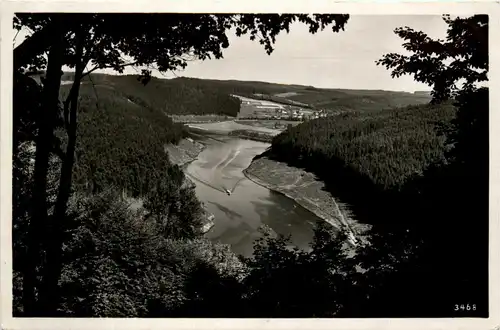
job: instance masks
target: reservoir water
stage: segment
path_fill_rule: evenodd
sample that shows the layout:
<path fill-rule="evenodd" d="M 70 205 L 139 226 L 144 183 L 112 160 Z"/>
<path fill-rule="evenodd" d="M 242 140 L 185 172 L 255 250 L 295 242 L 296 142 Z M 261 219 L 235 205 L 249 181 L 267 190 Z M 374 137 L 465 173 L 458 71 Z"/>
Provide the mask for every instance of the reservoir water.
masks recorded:
<path fill-rule="evenodd" d="M 208 137 L 202 141 L 206 146 L 197 159 L 187 166 L 186 173 L 196 184 L 196 192 L 198 197 L 215 217 L 215 224 L 206 235 L 209 239 L 231 245 L 234 253 L 250 256 L 253 251 L 253 242 L 262 235 L 258 229 L 264 224 L 276 234 L 291 235 L 291 244 L 303 249 L 307 249 L 313 237 L 313 230 L 318 222 L 323 220 L 285 196 L 274 192 L 253 182 L 245 177 L 242 171 L 249 166 L 253 158 L 266 150 L 270 144 L 218 135 L 216 140 Z M 227 194 L 228 189 L 232 194 Z"/>

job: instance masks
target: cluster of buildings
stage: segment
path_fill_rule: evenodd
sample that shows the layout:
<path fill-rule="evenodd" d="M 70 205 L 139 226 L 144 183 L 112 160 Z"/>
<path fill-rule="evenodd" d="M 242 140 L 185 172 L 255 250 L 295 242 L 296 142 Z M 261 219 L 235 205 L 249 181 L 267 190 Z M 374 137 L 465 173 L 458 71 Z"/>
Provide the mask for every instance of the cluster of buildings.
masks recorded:
<path fill-rule="evenodd" d="M 317 110 L 305 109 L 298 106 L 286 105 L 264 100 L 257 100 L 235 95 L 231 96 L 238 97 L 241 101 L 241 108 L 240 112 L 244 113 L 244 117 L 253 117 L 265 119 L 298 120 L 308 120 L 321 118 L 327 116 L 327 112 L 324 110 Z"/>
<path fill-rule="evenodd" d="M 305 120 L 309 120 L 327 117 L 327 112 L 323 110 L 314 110 L 298 108 L 292 108 L 288 109 L 277 109 L 271 118 L 276 119 L 282 119 Z"/>

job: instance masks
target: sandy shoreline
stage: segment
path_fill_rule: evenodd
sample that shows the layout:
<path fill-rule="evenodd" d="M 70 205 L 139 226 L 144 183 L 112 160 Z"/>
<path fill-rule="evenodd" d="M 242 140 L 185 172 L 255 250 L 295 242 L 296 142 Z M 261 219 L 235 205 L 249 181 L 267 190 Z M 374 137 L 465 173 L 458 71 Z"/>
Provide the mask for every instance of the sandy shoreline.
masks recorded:
<path fill-rule="evenodd" d="M 288 192 L 286 192 L 278 186 L 272 184 L 262 180 L 254 175 L 249 173 L 246 169 L 243 172 L 246 178 L 247 178 L 253 182 L 268 189 L 283 195 L 290 199 L 294 200 L 295 202 L 316 215 L 318 217 L 328 222 L 337 229 L 341 229 L 341 224 L 337 222 L 330 220 L 328 215 L 318 209 L 320 208 L 313 208 L 305 203 L 301 203 L 297 196 L 293 196 Z"/>
<path fill-rule="evenodd" d="M 348 207 L 337 202 L 327 191 L 323 190 L 324 184 L 312 174 L 301 169 L 289 166 L 287 164 L 275 161 L 266 157 L 263 157 L 253 160 L 249 167 L 243 171 L 244 175 L 250 180 L 268 189 L 284 195 L 327 222 L 339 230 L 346 230 L 353 233 L 355 237 L 359 238 L 368 228 L 367 226 L 359 223 L 351 218 Z"/>

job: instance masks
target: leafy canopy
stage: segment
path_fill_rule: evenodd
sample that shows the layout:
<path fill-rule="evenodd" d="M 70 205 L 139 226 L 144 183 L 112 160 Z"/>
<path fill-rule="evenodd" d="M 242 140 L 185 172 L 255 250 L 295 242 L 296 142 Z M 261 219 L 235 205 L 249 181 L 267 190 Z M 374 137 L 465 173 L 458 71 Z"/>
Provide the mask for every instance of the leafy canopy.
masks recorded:
<path fill-rule="evenodd" d="M 487 81 L 488 61 L 488 15 L 477 15 L 466 18 L 451 18 L 446 14 L 443 18 L 448 25 L 446 40 L 436 40 L 431 38 L 424 32 L 416 31 L 409 27 L 397 28 L 394 32 L 405 41 L 403 48 L 413 55 L 404 55 L 393 53 L 386 54 L 376 63 L 392 70 L 391 77 L 399 77 L 406 74 L 411 75 L 417 81 L 433 86 L 432 94 L 434 102 L 439 102 L 455 96 L 462 88 L 466 90 L 473 89 L 475 84 Z M 463 87 L 457 84 L 463 81 Z"/>
<path fill-rule="evenodd" d="M 288 32 L 291 24 L 296 21 L 306 24 L 309 28 L 310 33 L 315 33 L 332 24 L 332 32 L 337 32 L 344 28 L 349 16 L 341 14 L 320 15 L 266 14 L 203 14 L 197 15 L 187 14 L 63 14 L 40 14 L 24 13 L 15 15 L 14 28 L 19 30 L 25 26 L 34 33 L 15 50 L 15 68 L 42 69 L 47 65 L 43 57 L 48 48 L 44 36 L 49 35 L 56 25 L 56 19 L 62 20 L 66 33 L 66 64 L 73 68 L 76 64 L 74 46 L 77 40 L 77 34 L 73 32 L 82 26 L 86 33 L 86 45 L 83 60 L 92 62 L 95 69 L 110 68 L 122 73 L 125 66 L 132 65 L 147 67 L 142 71 L 146 78 L 150 75 L 152 65 L 161 72 L 187 67 L 188 61 L 195 59 L 219 59 L 223 57 L 222 51 L 229 46 L 227 31 L 234 28 L 237 36 L 249 35 L 251 40 L 259 40 L 268 54 L 272 53 L 277 35 L 284 30 Z"/>

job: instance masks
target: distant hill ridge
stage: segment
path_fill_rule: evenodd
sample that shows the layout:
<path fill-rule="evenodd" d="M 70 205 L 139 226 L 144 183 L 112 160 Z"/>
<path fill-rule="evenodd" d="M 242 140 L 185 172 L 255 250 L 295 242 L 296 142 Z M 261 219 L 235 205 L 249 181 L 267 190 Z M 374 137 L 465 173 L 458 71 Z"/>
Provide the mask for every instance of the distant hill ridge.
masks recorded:
<path fill-rule="evenodd" d="M 387 108 L 404 107 L 410 105 L 427 104 L 431 99 L 428 91 L 417 91 L 413 93 L 400 91 L 337 89 L 329 89 L 293 84 L 289 85 L 257 81 L 248 81 L 204 79 L 185 77 L 179 77 L 171 79 L 153 78 L 147 86 L 142 86 L 137 80 L 135 75 L 114 75 L 94 73 L 92 77 L 94 84 L 115 86 L 123 92 L 143 98 L 144 103 L 154 103 L 162 108 L 169 114 L 206 114 L 210 113 L 236 116 L 238 105 L 228 106 L 231 102 L 230 94 L 253 98 L 270 100 L 279 103 L 329 110 L 354 110 L 358 111 L 377 110 Z M 65 73 L 62 80 L 73 80 L 73 73 Z M 210 94 L 212 102 L 205 102 L 199 97 L 206 98 Z M 224 110 L 211 105 L 225 103 Z"/>

